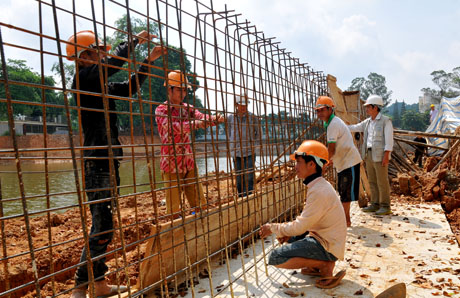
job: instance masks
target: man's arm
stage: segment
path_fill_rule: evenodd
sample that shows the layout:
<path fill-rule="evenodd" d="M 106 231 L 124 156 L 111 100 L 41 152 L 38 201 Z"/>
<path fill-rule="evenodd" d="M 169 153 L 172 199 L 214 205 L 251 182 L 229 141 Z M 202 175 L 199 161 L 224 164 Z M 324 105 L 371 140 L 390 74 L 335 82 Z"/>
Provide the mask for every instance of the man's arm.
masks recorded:
<path fill-rule="evenodd" d="M 368 120 L 366 119 L 357 124 L 351 125 L 347 125 L 348 129 L 352 132 L 364 132 L 365 127 Z"/>
<path fill-rule="evenodd" d="M 129 80 L 122 82 L 113 82 L 109 83 L 109 94 L 127 97 L 131 95 L 132 96 L 137 93 L 138 89 L 138 85 L 136 81 L 136 73 L 133 73 Z M 164 47 L 158 46 L 151 50 L 148 56 L 143 62 L 143 64 L 148 64 L 153 62 L 157 59 L 163 55 L 167 54 L 167 49 Z M 138 70 L 137 75 L 139 82 L 139 86 L 141 86 L 147 77 L 147 73 L 149 72 L 149 68 L 145 65 L 141 65 Z"/>
<path fill-rule="evenodd" d="M 332 162 L 332 159 L 335 154 L 336 148 L 336 142 L 331 142 L 327 144 L 328 152 L 330 161 Z"/>

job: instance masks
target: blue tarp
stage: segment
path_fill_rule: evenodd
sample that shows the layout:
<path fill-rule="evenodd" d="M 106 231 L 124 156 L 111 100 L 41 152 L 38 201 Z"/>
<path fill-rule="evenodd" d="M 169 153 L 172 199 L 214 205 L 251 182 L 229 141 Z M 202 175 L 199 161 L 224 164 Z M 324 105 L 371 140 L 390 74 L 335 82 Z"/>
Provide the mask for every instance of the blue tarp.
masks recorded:
<path fill-rule="evenodd" d="M 447 98 L 443 97 L 440 104 L 438 113 L 436 117 L 427 129 L 426 132 L 428 133 L 449 134 L 453 134 L 458 126 L 460 126 L 460 96 L 455 98 Z M 444 148 L 448 148 L 449 144 L 449 140 L 444 138 L 427 138 L 429 144 L 439 146 Z M 445 151 L 435 149 L 431 149 L 428 151 L 429 155 L 440 155 Z"/>

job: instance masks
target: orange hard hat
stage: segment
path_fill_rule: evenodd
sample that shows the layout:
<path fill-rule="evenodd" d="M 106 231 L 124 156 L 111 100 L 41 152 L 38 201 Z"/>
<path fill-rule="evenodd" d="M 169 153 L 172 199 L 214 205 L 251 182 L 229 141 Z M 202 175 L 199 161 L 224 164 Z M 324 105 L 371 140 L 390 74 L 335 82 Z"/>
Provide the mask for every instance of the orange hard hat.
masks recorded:
<path fill-rule="evenodd" d="M 164 83 L 164 86 L 167 86 L 167 81 L 170 87 L 179 87 L 191 89 L 191 86 L 190 86 L 186 77 L 181 71 L 177 70 L 172 70 L 174 71 L 169 72 L 167 80 L 166 79 Z"/>
<path fill-rule="evenodd" d="M 69 60 L 74 60 L 75 58 L 79 58 L 81 53 L 91 48 L 100 47 L 104 47 L 104 43 L 100 39 L 96 39 L 96 35 L 92 31 L 88 30 L 84 30 L 77 33 L 69 38 L 66 46 L 67 58 Z M 107 44 L 104 50 L 108 52 L 111 48 L 111 45 Z"/>
<path fill-rule="evenodd" d="M 327 162 L 329 161 L 328 152 L 328 150 L 325 145 L 317 141 L 313 140 L 307 140 L 302 143 L 294 153 L 290 155 L 290 160 L 295 160 L 297 156 L 313 156 L 317 164 L 321 167 Z"/>
<path fill-rule="evenodd" d="M 319 96 L 316 102 L 315 110 L 320 109 L 324 107 L 327 107 L 334 108 L 335 106 L 334 102 L 330 97 L 326 96 Z"/>

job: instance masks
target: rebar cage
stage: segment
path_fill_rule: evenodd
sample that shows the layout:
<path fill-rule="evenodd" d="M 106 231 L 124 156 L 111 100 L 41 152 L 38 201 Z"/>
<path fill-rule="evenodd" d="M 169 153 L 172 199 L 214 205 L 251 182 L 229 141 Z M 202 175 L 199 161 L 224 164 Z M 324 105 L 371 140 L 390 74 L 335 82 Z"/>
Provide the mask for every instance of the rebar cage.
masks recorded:
<path fill-rule="evenodd" d="M 29 1 L 34 13 L 27 22 L 0 23 L 1 78 L 0 93 L 0 222 L 1 234 L 0 297 L 45 296 L 66 296 L 74 288 L 73 277 L 78 266 L 89 268 L 88 286 L 90 295 L 94 295 L 93 263 L 105 259 L 108 269 L 104 276 L 110 283 L 129 286 L 128 294 L 133 297 L 148 293 L 165 297 L 184 291 L 183 284 L 193 289 L 194 279 L 203 276 L 203 267 L 211 284 L 212 260 L 228 260 L 234 252 L 254 243 L 258 236 L 258 226 L 268 221 L 285 220 L 294 215 L 305 194 L 287 158 L 304 139 L 324 139 L 323 128 L 317 121 L 312 107 L 317 97 L 328 93 L 326 77 L 297 58 L 272 37 L 267 37 L 240 14 L 225 7 L 214 7 L 214 2 L 184 1 L 64 0 Z M 105 52 L 103 47 L 94 48 L 100 57 L 92 63 L 99 69 L 99 93 L 86 92 L 77 78 L 85 62 L 81 57 L 69 62 L 65 49 L 79 46 L 68 37 L 83 30 L 92 30 L 103 45 L 112 44 L 112 51 Z M 91 238 L 102 235 L 89 234 L 93 223 L 89 207 L 104 204 L 112 211 L 113 227 L 100 233 L 112 239 L 106 252 L 92 258 L 88 255 L 80 260 L 82 248 L 90 249 Z M 170 100 L 168 73 L 175 70 L 185 73 L 190 85 L 184 100 L 189 110 Z M 105 124 L 98 144 L 85 144 L 84 114 L 89 112 Z M 163 175 L 161 158 L 173 160 L 173 168 L 178 171 L 185 156 L 191 157 L 196 176 Z M 176 122 L 179 136 L 190 135 L 187 144 L 170 136 L 159 138 L 156 110 L 161 104 L 168 110 L 166 134 L 172 134 Z M 88 166 L 102 160 L 107 162 L 106 179 L 96 187 L 88 188 Z M 204 200 L 191 205 L 186 188 L 202 185 Z M 180 211 L 176 214 L 167 211 L 167 191 L 179 195 Z M 242 124 L 236 100 L 249 100 L 247 107 L 253 120 Z M 166 48 L 168 52 L 149 64 L 144 59 L 156 45 Z M 123 81 L 130 91 L 128 97 L 110 93 L 110 85 Z M 118 57 L 113 49 L 124 41 L 127 45 L 127 58 Z M 100 106 L 96 108 L 83 104 L 83 96 L 90 96 Z M 248 186 L 248 179 L 254 179 L 252 190 L 238 191 L 237 183 Z M 158 37 L 144 40 L 137 35 L 144 30 Z M 87 200 L 92 192 L 108 194 L 93 200 Z M 243 152 L 243 166 L 236 167 L 238 152 Z M 170 113 L 175 110 L 187 109 L 186 114 L 177 117 Z M 110 58 L 122 60 L 121 66 L 109 65 Z M 86 153 L 102 150 L 106 155 L 92 156 Z M 216 122 L 217 114 L 223 115 L 224 122 Z M 197 114 L 203 117 L 201 123 L 194 118 Z M 245 165 L 248 155 L 252 166 Z"/>

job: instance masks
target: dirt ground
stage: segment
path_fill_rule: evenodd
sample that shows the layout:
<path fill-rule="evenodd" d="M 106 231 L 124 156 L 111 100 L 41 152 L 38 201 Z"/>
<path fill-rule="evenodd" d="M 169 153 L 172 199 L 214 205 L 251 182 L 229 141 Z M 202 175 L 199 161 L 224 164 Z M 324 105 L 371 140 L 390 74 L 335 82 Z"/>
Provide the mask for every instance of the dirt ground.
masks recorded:
<path fill-rule="evenodd" d="M 42 282 L 41 296 L 53 296 L 53 286 L 56 294 L 73 287 L 73 277 L 75 270 L 66 269 L 78 263 L 84 243 L 82 231 L 81 216 L 78 208 L 74 208 L 60 214 L 55 213 L 30 219 L 31 237 L 34 249 L 38 250 L 35 255 L 37 269 L 40 279 L 54 272 L 63 271 L 54 276 L 54 281 L 49 278 Z M 139 263 L 135 263 L 143 257 L 143 249 L 131 244 L 148 236 L 151 227 L 155 222 L 154 201 L 151 194 L 142 194 L 142 195 L 120 198 L 120 214 L 126 251 L 126 262 L 131 265 L 126 270 L 121 270 L 118 277 L 122 284 L 126 283 L 126 273 L 132 285 L 136 285 L 139 269 Z M 7 244 L 6 253 L 10 258 L 0 266 L 0 293 L 6 291 L 8 281 L 10 289 L 34 281 L 29 243 L 24 220 L 20 219 L 10 219 L 2 223 L 2 237 Z M 226 203 L 233 199 L 233 193 L 230 179 L 223 179 L 219 184 L 219 192 L 216 181 L 209 183 L 204 182 L 203 188 L 212 208 L 220 204 Z M 158 214 L 159 222 L 166 222 L 166 208 L 162 202 L 165 197 L 164 191 L 156 191 L 156 202 L 159 202 Z M 109 271 L 122 267 L 123 258 L 121 253 L 107 256 Z M 34 284 L 16 293 L 11 297 L 36 297 Z M 119 230 L 114 232 L 114 238 L 108 249 L 108 251 L 121 248 Z M 117 283 L 117 276 L 113 274 L 107 278 L 113 283 Z M 87 227 L 91 227 L 90 217 L 87 221 Z M 8 266 L 8 277 L 5 273 L 5 266 Z M 52 249 L 48 247 L 51 242 L 53 244 Z M 90 215 L 89 208 L 86 213 Z M 121 225 L 116 224 L 116 228 Z"/>
<path fill-rule="evenodd" d="M 30 219 L 31 235 L 39 277 L 45 279 L 41 283 L 41 295 L 45 297 L 57 294 L 72 288 L 75 269 L 67 269 L 78 263 L 84 242 L 82 234 L 81 216 L 78 207 L 60 214 L 55 213 Z M 392 179 L 392 202 L 407 201 L 416 204 L 422 200 L 442 205 L 453 232 L 460 243 L 460 197 L 458 172 L 451 171 L 447 165 L 434 173 L 421 172 L 409 177 L 400 177 Z M 151 226 L 155 223 L 154 204 L 158 202 L 158 217 L 160 222 L 168 221 L 165 217 L 166 207 L 161 202 L 165 197 L 163 191 L 156 191 L 156 202 L 149 193 L 120 199 L 120 217 L 126 251 L 126 261 L 129 266 L 124 270 L 119 271 L 118 276 L 111 274 L 108 278 L 110 282 L 126 284 L 126 274 L 132 286 L 136 284 L 139 271 L 139 261 L 143 256 L 143 245 L 129 245 L 148 236 Z M 6 250 L 1 255 L 11 257 L 0 265 L 0 292 L 29 283 L 34 281 L 29 243 L 23 219 L 9 219 L 1 223 L 2 243 L 7 243 Z M 204 183 L 205 191 L 210 203 L 211 208 L 227 202 L 233 199 L 232 183 L 231 179 L 222 179 L 218 186 L 217 182 Z M 123 258 L 121 253 L 114 253 L 107 257 L 107 264 L 110 271 L 123 267 Z M 11 297 L 35 297 L 35 285 L 31 285 L 16 293 Z M 119 231 L 115 231 L 114 239 L 110 245 L 109 250 L 120 248 L 120 238 Z M 44 277 L 61 270 L 53 279 Z M 402 185 L 406 179 L 409 181 L 407 190 Z M 436 196 L 430 197 L 437 186 Z M 91 226 L 91 220 L 87 220 L 87 227 Z M 51 242 L 52 248 L 48 247 Z"/>

